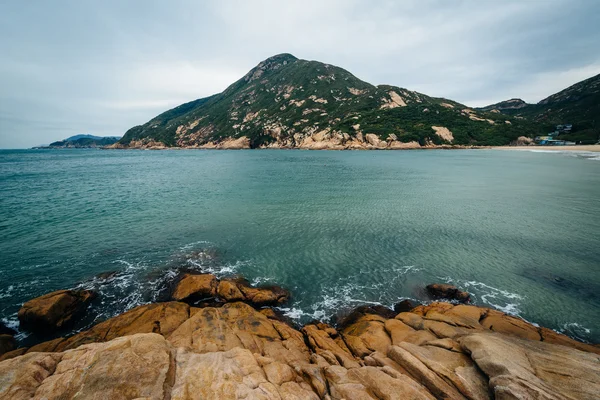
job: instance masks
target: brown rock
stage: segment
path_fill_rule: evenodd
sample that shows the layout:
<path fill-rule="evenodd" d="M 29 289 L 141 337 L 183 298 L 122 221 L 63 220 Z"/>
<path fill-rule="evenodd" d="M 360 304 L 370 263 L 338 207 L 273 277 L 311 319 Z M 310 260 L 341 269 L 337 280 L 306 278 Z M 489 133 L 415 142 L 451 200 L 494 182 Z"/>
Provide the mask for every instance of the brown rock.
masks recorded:
<path fill-rule="evenodd" d="M 36 391 L 44 380 L 54 373 L 57 365 L 62 355 L 54 353 L 33 353 L 0 362 L 0 398 L 8 400 L 28 400 L 33 398 Z"/>
<path fill-rule="evenodd" d="M 170 371 L 174 362 L 171 358 L 171 349 L 163 337 L 156 334 L 139 334 L 116 339 L 107 343 L 89 344 L 63 353 L 54 373 L 42 381 L 35 393 L 37 399 L 140 399 L 166 399 L 166 391 L 170 391 Z M 41 354 L 57 354 L 55 353 L 31 353 L 32 355 Z"/>
<path fill-rule="evenodd" d="M 541 340 L 547 343 L 557 344 L 593 353 L 600 354 L 600 347 L 584 343 L 579 342 L 564 335 L 547 328 L 542 327 L 538 329 L 542 338 Z"/>
<path fill-rule="evenodd" d="M 396 317 L 396 312 L 384 306 L 378 305 L 365 305 L 354 308 L 348 315 L 343 317 L 338 321 L 337 325 L 342 329 L 360 320 L 367 315 L 374 315 L 379 316 L 385 319 L 392 318 Z"/>
<path fill-rule="evenodd" d="M 542 399 L 590 399 L 597 398 L 600 391 L 600 363 L 597 355 L 562 346 L 491 333 L 477 333 L 460 338 L 459 342 L 469 353 L 480 369 L 489 376 L 489 385 L 497 399 L 533 398 Z"/>
<path fill-rule="evenodd" d="M 22 326 L 28 329 L 45 332 L 52 331 L 65 327 L 72 323 L 83 314 L 94 296 L 94 292 L 87 290 L 61 290 L 55 292 L 49 293 L 40 297 L 30 300 L 24 304 L 18 313 L 18 318 Z"/>
<path fill-rule="evenodd" d="M 0 356 L 15 349 L 16 349 L 17 345 L 16 341 L 12 335 L 4 334 L 0 334 Z"/>
<path fill-rule="evenodd" d="M 61 337 L 56 339 L 44 342 L 41 343 L 33 346 L 27 350 L 27 353 L 36 352 L 54 352 L 61 343 L 65 341 L 65 340 L 66 339 Z"/>
<path fill-rule="evenodd" d="M 168 338 L 173 345 L 199 353 L 226 351 L 239 347 L 271 358 L 277 361 L 287 363 L 308 362 L 309 354 L 301 334 L 293 329 L 278 321 L 271 320 L 245 303 L 239 302 L 235 303 L 228 303 L 219 308 L 202 308 L 174 331 Z"/>
<path fill-rule="evenodd" d="M 212 297 L 216 295 L 218 282 L 215 276 L 211 274 L 205 274 L 197 275 L 185 274 L 177 284 L 172 294 L 172 299 L 176 301 L 195 300 Z"/>
<path fill-rule="evenodd" d="M 427 330 L 416 330 L 397 319 L 390 319 L 385 321 L 385 329 L 390 336 L 393 345 L 398 345 L 403 342 L 406 342 L 418 345 L 437 339 L 438 338 Z"/>
<path fill-rule="evenodd" d="M 239 284 L 238 287 L 243 294 L 246 301 L 256 306 L 275 305 L 285 303 L 289 298 L 289 292 L 282 288 L 277 286 L 273 286 L 260 288 L 254 288 L 243 284 Z"/>
<path fill-rule="evenodd" d="M 329 333 L 327 331 L 321 330 L 315 325 L 307 325 L 301 329 L 308 339 L 309 345 L 314 352 L 321 355 L 326 359 L 331 358 L 327 356 L 330 354 L 333 356 L 333 360 L 328 363 L 332 364 L 336 362 L 347 368 L 355 368 L 360 366 L 360 365 L 343 341 L 337 341 L 330 337 Z"/>
<path fill-rule="evenodd" d="M 489 310 L 486 315 L 481 321 L 481 325 L 485 328 L 493 331 L 533 340 L 539 341 L 541 338 L 538 328 L 523 320 L 503 313 L 495 310 Z"/>
<path fill-rule="evenodd" d="M 139 306 L 127 312 L 103 322 L 86 331 L 77 334 L 58 344 L 55 350 L 62 351 L 75 348 L 83 344 L 103 342 L 123 336 L 141 333 L 158 333 L 164 336 L 168 336 L 185 321 L 189 318 L 190 312 L 190 308 L 187 304 L 178 302 L 166 302 Z"/>
<path fill-rule="evenodd" d="M 245 300 L 243 293 L 239 289 L 236 282 L 228 280 L 221 280 L 218 285 L 217 293 L 220 298 L 227 302 L 232 302 Z"/>
<path fill-rule="evenodd" d="M 375 351 L 386 353 L 393 342 L 385 329 L 385 318 L 378 315 L 368 314 L 358 319 L 358 320 L 341 331 L 345 341 L 352 353 L 361 358 Z"/>
<path fill-rule="evenodd" d="M 8 352 L 0 356 L 0 362 L 3 361 L 11 359 L 22 355 L 25 354 L 28 349 L 29 348 L 18 348 L 16 349 Z"/>
<path fill-rule="evenodd" d="M 426 287 L 428 292 L 432 297 L 437 298 L 441 298 L 451 300 L 455 300 L 461 302 L 466 303 L 470 302 L 470 297 L 469 293 L 460 290 L 455 286 L 447 284 L 431 284 Z"/>

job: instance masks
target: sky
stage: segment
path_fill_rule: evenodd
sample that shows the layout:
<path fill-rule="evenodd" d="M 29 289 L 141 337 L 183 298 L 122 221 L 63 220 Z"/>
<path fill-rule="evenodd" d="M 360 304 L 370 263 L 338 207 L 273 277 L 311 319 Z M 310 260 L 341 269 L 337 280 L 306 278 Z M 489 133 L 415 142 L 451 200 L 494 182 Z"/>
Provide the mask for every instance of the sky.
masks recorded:
<path fill-rule="evenodd" d="M 143 124 L 161 112 L 185 102 L 220 92 L 265 58 L 285 52 L 302 59 L 316 60 L 342 67 L 368 83 L 396 85 L 437 97 L 445 97 L 476 108 L 518 96 L 528 102 L 536 102 L 577 82 L 600 73 L 600 1 L 592 0 L 407 0 L 401 1 L 323 0 L 169 1 L 59 0 L 51 2 L 42 0 L 0 1 L 0 148 L 27 148 L 83 133 L 101 136 L 120 136 L 132 126 Z"/>

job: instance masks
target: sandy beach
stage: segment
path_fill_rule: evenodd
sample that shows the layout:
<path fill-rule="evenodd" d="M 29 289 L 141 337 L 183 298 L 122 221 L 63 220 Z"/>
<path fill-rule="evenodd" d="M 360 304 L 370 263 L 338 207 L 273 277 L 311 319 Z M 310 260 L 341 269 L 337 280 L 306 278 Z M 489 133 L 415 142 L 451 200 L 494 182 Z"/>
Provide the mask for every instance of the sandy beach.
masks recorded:
<path fill-rule="evenodd" d="M 560 151 L 579 151 L 600 152 L 600 145 L 575 145 L 571 146 L 504 146 L 492 147 L 493 149 L 506 150 L 537 150 Z"/>

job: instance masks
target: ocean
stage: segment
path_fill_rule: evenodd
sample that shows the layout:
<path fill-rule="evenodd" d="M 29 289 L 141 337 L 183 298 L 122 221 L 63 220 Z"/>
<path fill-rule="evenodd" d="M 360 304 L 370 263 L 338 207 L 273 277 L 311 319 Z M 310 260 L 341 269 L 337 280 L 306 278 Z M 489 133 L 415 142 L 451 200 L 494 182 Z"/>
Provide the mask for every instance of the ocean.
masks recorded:
<path fill-rule="evenodd" d="M 117 150 L 1 150 L 0 159 L 0 320 L 18 330 L 17 311 L 24 301 L 54 290 L 83 287 L 100 292 L 84 319 L 72 329 L 79 330 L 141 304 L 166 299 L 166 287 L 181 267 L 227 276 L 242 275 L 255 284 L 278 284 L 290 290 L 293 298 L 280 310 L 299 324 L 318 319 L 331 322 L 359 304 L 393 305 L 402 299 L 427 300 L 422 288 L 429 283 L 452 283 L 471 293 L 475 304 L 495 308 L 585 341 L 600 342 L 600 156 L 590 153 L 481 150 L 365 151 L 246 150 L 234 151 L 186 150 L 161 151 Z M 18 339 L 25 344 L 40 339 L 19 331 Z M 110 279 L 97 278 L 98 274 L 115 271 Z"/>

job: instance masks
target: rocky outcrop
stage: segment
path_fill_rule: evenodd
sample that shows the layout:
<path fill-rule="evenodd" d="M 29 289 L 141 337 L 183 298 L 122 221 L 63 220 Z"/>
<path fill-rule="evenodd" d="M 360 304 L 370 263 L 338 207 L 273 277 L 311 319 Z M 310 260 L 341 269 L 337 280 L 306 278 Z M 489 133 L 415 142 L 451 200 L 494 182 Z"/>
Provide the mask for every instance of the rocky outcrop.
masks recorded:
<path fill-rule="evenodd" d="M 455 286 L 447 284 L 431 284 L 426 287 L 427 292 L 435 299 L 443 299 L 459 301 L 459 302 L 466 303 L 470 302 L 470 296 L 468 292 L 462 291 Z"/>
<path fill-rule="evenodd" d="M 213 274 L 190 274 L 188 273 L 183 275 L 177 284 L 171 296 L 172 300 L 181 301 L 192 302 L 196 300 L 214 298 L 222 302 L 243 301 L 256 306 L 278 305 L 286 302 L 289 298 L 289 291 L 277 286 L 261 287 L 253 287 L 246 281 L 242 279 L 235 280 L 231 279 L 218 280 Z"/>
<path fill-rule="evenodd" d="M 94 296 L 94 292 L 87 290 L 60 290 L 33 299 L 25 303 L 18 312 L 18 316 L 21 326 L 34 331 L 43 331 L 41 332 L 55 331 L 69 325 L 77 318 L 81 316 Z"/>
<path fill-rule="evenodd" d="M 172 299 L 176 301 L 180 301 L 192 299 L 198 299 L 210 297 L 214 297 L 216 294 L 218 282 L 215 276 L 211 274 L 202 274 L 194 275 L 186 273 L 178 283 L 172 295 Z"/>
<path fill-rule="evenodd" d="M 600 349 L 545 330 L 500 312 L 474 306 L 435 303 L 399 313 L 376 307 L 363 307 L 346 320 L 340 329 L 318 322 L 304 326 L 300 331 L 242 302 L 227 303 L 220 307 L 196 308 L 177 302 L 141 306 L 62 342 L 30 349 L 26 354 L 0 362 L 0 399 L 72 399 L 76 398 L 145 399 L 413 399 L 564 399 L 593 399 L 600 391 Z M 222 286 L 224 291 L 234 288 L 227 283 Z"/>

